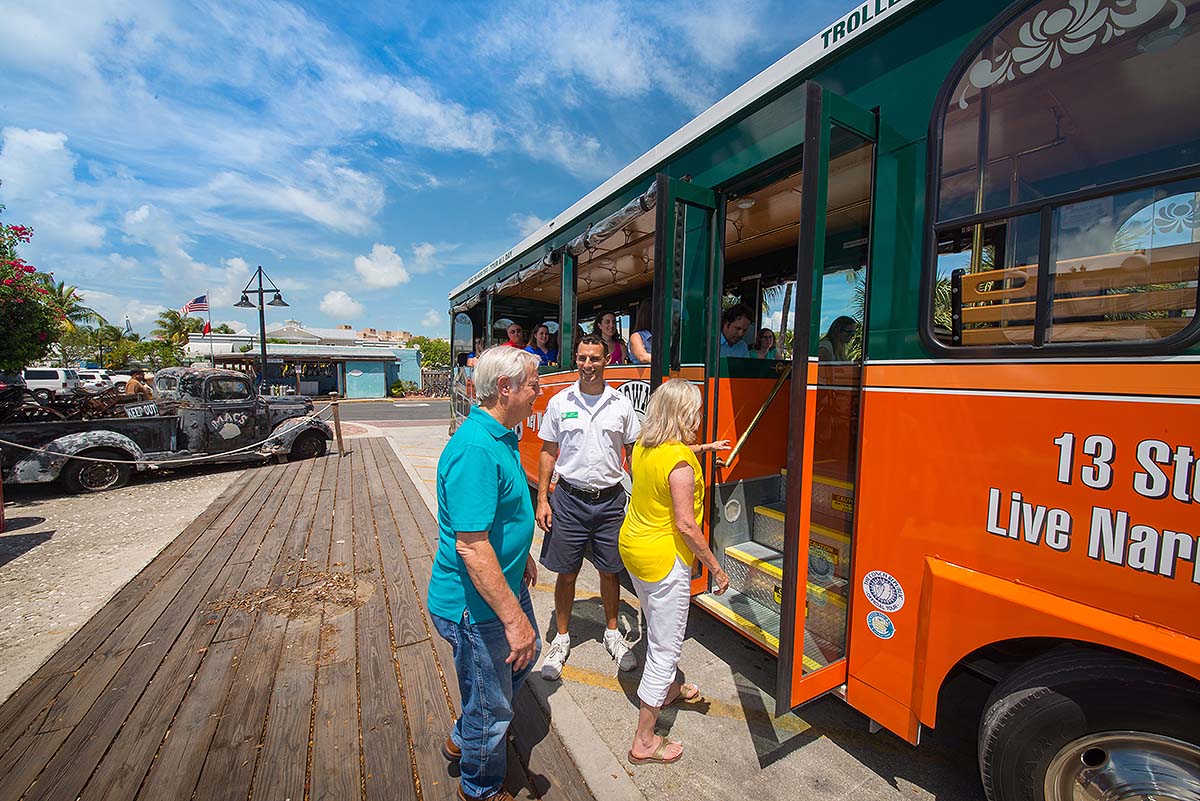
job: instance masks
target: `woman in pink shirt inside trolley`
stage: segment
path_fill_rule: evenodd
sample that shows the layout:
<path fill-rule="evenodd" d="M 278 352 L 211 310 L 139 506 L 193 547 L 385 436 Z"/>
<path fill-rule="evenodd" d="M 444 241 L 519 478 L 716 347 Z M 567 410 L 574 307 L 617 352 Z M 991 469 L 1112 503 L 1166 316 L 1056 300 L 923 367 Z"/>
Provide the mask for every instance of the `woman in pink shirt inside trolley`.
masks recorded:
<path fill-rule="evenodd" d="M 596 319 L 593 325 L 593 333 L 601 337 L 604 341 L 608 349 L 608 365 L 618 365 L 625 364 L 628 360 L 628 349 L 617 330 L 615 313 L 607 311 L 601 313 Z"/>

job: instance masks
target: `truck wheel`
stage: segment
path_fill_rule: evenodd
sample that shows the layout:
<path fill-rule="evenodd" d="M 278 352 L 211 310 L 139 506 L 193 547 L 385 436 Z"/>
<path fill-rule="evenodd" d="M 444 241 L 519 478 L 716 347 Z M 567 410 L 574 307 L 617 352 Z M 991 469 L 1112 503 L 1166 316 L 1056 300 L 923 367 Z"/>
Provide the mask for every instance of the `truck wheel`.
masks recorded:
<path fill-rule="evenodd" d="M 294 461 L 324 456 L 327 450 L 327 442 L 325 437 L 320 431 L 307 431 L 297 436 L 289 453 L 289 460 Z"/>
<path fill-rule="evenodd" d="M 61 477 L 64 484 L 69 491 L 75 493 L 92 493 L 121 487 L 128 483 L 130 472 L 130 465 L 87 461 L 79 459 L 70 459 L 62 470 Z M 102 449 L 89 451 L 82 455 L 98 459 L 130 460 L 128 454 L 113 450 Z"/>
<path fill-rule="evenodd" d="M 53 399 L 53 394 L 50 390 L 44 389 L 36 389 L 31 392 L 39 404 L 45 405 L 50 403 Z"/>
<path fill-rule="evenodd" d="M 989 801 L 1070 801 L 1101 796 L 1108 801 L 1132 801 L 1147 798 L 1200 799 L 1200 685 L 1170 670 L 1115 653 L 1076 646 L 1061 646 L 1027 663 L 997 686 L 988 701 L 979 732 L 980 773 Z"/>

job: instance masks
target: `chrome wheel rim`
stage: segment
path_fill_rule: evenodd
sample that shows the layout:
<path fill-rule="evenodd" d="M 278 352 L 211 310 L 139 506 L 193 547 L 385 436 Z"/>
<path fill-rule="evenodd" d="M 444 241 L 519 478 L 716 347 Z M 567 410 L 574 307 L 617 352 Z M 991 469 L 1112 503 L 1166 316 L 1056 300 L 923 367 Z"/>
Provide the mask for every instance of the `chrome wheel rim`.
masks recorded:
<path fill-rule="evenodd" d="M 100 490 L 105 489 L 115 484 L 120 472 L 116 465 L 93 462 L 84 467 L 80 472 L 80 483 L 89 490 Z"/>
<path fill-rule="evenodd" d="M 1069 743 L 1058 752 L 1048 765 L 1044 783 L 1045 801 L 1200 801 L 1200 747 L 1168 737 L 1143 732 L 1120 731 L 1090 734 Z"/>

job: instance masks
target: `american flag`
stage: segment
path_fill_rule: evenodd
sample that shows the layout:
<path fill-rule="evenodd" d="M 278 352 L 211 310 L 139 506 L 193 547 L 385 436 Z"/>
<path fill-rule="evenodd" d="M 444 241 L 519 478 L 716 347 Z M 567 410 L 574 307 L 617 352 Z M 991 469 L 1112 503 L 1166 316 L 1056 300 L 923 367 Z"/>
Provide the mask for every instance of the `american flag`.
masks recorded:
<path fill-rule="evenodd" d="M 185 303 L 180 310 L 180 314 L 186 315 L 192 312 L 204 312 L 209 310 L 207 295 L 201 295 Z"/>

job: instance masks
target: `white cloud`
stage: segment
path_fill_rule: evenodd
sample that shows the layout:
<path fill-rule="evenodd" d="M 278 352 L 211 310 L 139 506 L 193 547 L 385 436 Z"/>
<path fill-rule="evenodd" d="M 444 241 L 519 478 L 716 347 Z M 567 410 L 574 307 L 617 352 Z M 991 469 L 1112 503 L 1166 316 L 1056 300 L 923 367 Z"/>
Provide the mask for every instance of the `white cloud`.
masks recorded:
<path fill-rule="evenodd" d="M 363 313 L 363 305 L 355 300 L 345 292 L 340 290 L 335 290 L 327 293 L 320 302 L 320 310 L 329 316 L 340 319 L 356 319 Z"/>
<path fill-rule="evenodd" d="M 444 325 L 446 321 L 445 315 L 437 310 L 430 308 L 421 320 L 421 326 L 425 328 L 436 328 Z"/>
<path fill-rule="evenodd" d="M 135 299 L 85 287 L 79 287 L 78 292 L 86 304 L 97 311 L 112 325 L 123 326 L 125 317 L 129 317 L 131 324 L 143 328 L 156 320 L 165 307 L 160 304 L 148 303 Z"/>
<path fill-rule="evenodd" d="M 21 201 L 30 211 L 24 222 L 33 226 L 37 238 L 29 252 L 34 255 L 65 249 L 95 248 L 102 245 L 107 231 L 95 221 L 101 210 L 93 204 L 85 206 L 75 200 L 81 190 L 75 179 L 76 155 L 67 148 L 67 137 L 64 133 L 6 127 L 0 133 L 3 143 L 0 149 L 0 197 L 8 202 Z"/>
<path fill-rule="evenodd" d="M 431 272 L 442 269 L 442 260 L 438 259 L 438 254 L 446 249 L 454 249 L 454 247 L 437 246 L 430 242 L 418 242 L 413 247 L 413 272 Z"/>
<path fill-rule="evenodd" d="M 373 177 L 348 166 L 346 161 L 321 151 L 303 162 L 297 174 L 288 179 L 254 178 L 237 172 L 223 172 L 214 177 L 203 189 L 193 194 L 196 201 L 205 207 L 235 206 L 276 211 L 305 218 L 339 231 L 358 233 L 368 229 L 384 204 L 385 194 L 381 183 Z"/>
<path fill-rule="evenodd" d="M 517 229 L 522 237 L 528 236 L 546 224 L 547 220 L 532 214 L 515 213 L 509 216 L 509 220 Z"/>
<path fill-rule="evenodd" d="M 366 286 L 374 288 L 394 287 L 410 280 L 409 272 L 405 267 L 403 258 L 396 252 L 394 247 L 375 243 L 370 254 L 357 256 L 354 260 L 354 267 Z"/>

